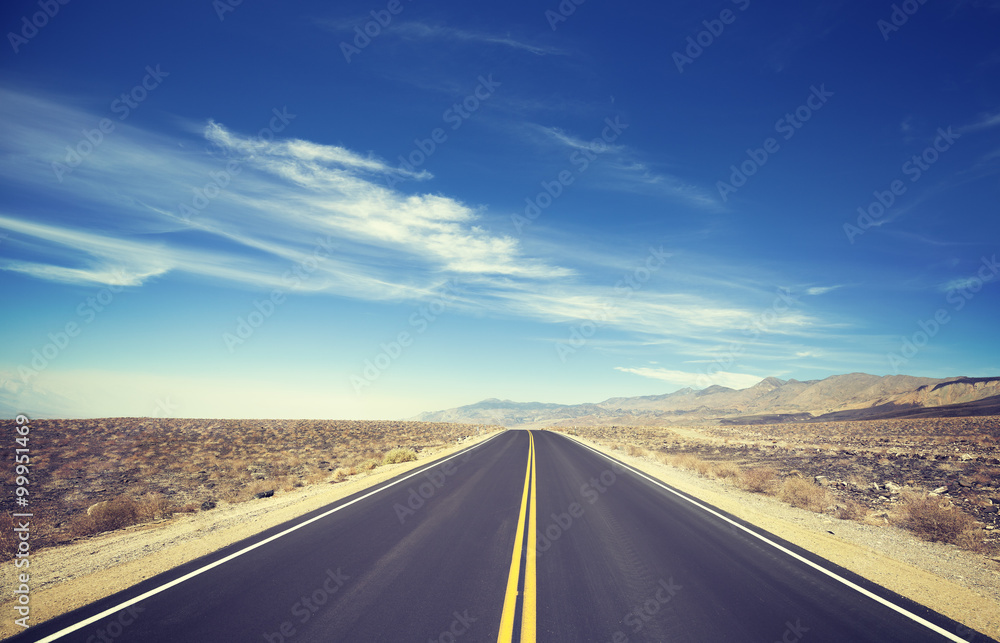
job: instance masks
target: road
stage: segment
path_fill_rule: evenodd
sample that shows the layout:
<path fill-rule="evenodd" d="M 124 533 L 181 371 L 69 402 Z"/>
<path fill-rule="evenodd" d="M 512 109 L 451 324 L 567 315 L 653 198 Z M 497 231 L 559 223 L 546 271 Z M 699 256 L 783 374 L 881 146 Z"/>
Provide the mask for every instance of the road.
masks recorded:
<path fill-rule="evenodd" d="M 990 640 L 833 565 L 628 468 L 564 436 L 546 431 L 508 431 L 476 446 L 151 579 L 115 596 L 37 626 L 10 641 L 120 642 L 235 641 L 241 642 L 424 641 L 471 643 L 475 641 L 670 642 L 901 642 Z"/>

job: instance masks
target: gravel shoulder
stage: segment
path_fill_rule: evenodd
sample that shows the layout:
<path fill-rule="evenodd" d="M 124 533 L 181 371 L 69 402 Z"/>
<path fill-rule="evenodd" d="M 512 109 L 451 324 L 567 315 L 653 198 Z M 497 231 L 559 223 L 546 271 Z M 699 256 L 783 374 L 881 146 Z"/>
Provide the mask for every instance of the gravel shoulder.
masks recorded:
<path fill-rule="evenodd" d="M 759 527 L 895 592 L 1000 641 L 1000 564 L 981 555 L 963 551 L 952 545 L 926 542 L 897 527 L 871 525 L 839 519 L 793 507 L 774 498 L 744 491 L 727 482 L 705 478 L 647 457 L 635 457 L 575 435 L 576 440 L 622 461 L 675 488 Z"/>
<path fill-rule="evenodd" d="M 424 450 L 416 461 L 379 467 L 368 474 L 353 476 L 338 484 L 315 484 L 271 497 L 234 504 L 220 503 L 215 509 L 194 514 L 179 514 L 170 519 L 97 535 L 71 544 L 42 549 L 30 556 L 31 617 L 29 622 L 35 625 L 128 588 L 144 580 L 383 482 L 398 475 L 427 465 L 430 460 L 447 456 L 492 437 L 495 432 L 462 441 L 458 445 Z M 13 560 L 0 564 L 0 574 L 6 587 L 15 587 L 16 574 L 26 570 L 15 569 Z M 0 621 L 0 638 L 8 638 L 25 630 L 14 624 L 12 616 Z M 0 605 L 0 613 L 12 615 L 14 603 L 5 591 L 4 601 Z"/>

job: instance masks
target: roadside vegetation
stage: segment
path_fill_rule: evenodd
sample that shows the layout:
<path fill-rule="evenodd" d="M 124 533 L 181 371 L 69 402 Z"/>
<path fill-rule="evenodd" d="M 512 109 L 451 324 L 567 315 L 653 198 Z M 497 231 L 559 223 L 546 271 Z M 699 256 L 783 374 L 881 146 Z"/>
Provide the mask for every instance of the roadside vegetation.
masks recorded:
<path fill-rule="evenodd" d="M 219 505 L 262 500 L 308 485 L 337 483 L 382 467 L 416 460 L 425 451 L 448 445 L 465 438 L 501 428 L 440 423 L 347 421 L 197 420 L 140 418 L 112 418 L 87 420 L 33 420 L 31 478 L 32 550 L 116 529 L 167 520 L 178 514 L 212 510 Z M 18 545 L 12 530 L 13 494 L 0 500 L 0 561 L 12 559 Z M 13 487 L 13 466 L 4 474 L 9 488 Z M 14 421 L 1 421 L 6 434 L 13 432 Z"/>
<path fill-rule="evenodd" d="M 1000 560 L 1000 458 L 1000 417 L 736 426 L 665 427 L 590 426 L 561 429 L 570 434 L 585 437 L 632 456 L 653 458 L 660 462 L 755 493 L 772 496 L 794 507 L 873 525 L 894 525 L 908 530 L 927 541 L 947 543 Z"/>

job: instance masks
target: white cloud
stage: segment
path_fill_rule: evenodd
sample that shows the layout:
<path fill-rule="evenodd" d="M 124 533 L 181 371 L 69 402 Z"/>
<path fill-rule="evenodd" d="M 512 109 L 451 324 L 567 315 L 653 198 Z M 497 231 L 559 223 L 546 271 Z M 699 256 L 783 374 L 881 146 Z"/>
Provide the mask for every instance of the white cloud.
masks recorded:
<path fill-rule="evenodd" d="M 1000 125 L 1000 111 L 993 114 L 983 114 L 976 122 L 957 129 L 961 133 L 977 131 L 991 128 Z"/>
<path fill-rule="evenodd" d="M 733 304 L 697 267 L 673 267 L 671 283 L 650 284 L 622 298 L 607 281 L 596 285 L 577 271 L 608 273 L 606 267 L 592 266 L 575 245 L 544 252 L 574 263 L 574 269 L 527 253 L 520 240 L 482 227 L 486 211 L 438 193 L 408 194 L 387 186 L 382 179 L 398 171 L 373 154 L 363 155 L 338 146 L 279 136 L 270 142 L 237 133 L 216 122 L 207 123 L 199 140 L 160 135 L 122 124 L 60 184 L 49 167 L 82 128 L 99 120 L 96 115 L 63 107 L 55 101 L 0 90 L 0 172 L 26 189 L 45 195 L 44 208 L 0 211 L 0 228 L 9 232 L 0 268 L 46 280 L 73 283 L 135 286 L 179 271 L 253 289 L 287 288 L 285 273 L 311 258 L 319 242 L 333 246 L 308 280 L 297 282 L 297 290 L 373 301 L 425 299 L 449 278 L 461 281 L 463 293 L 455 308 L 519 317 L 551 323 L 601 320 L 602 328 L 641 334 L 645 341 L 674 341 L 696 352 L 707 341 L 717 343 L 724 333 L 739 333 L 760 317 L 761 310 Z M 228 165 L 201 150 L 207 144 L 228 157 L 234 172 L 185 222 L 179 205 L 193 203 Z M 768 334 L 800 334 L 818 325 L 816 319 L 790 309 L 767 326 Z M 677 283 L 699 288 L 697 294 L 670 291 Z M 621 267 L 642 259 L 598 259 Z M 562 144 L 580 143 L 568 137 Z"/>
<path fill-rule="evenodd" d="M 566 51 L 553 47 L 532 45 L 517 40 L 508 35 L 502 36 L 481 32 L 438 25 L 434 25 L 418 22 L 406 22 L 393 25 L 392 33 L 405 38 L 429 40 L 442 40 L 450 42 L 468 42 L 476 44 L 497 45 L 528 52 L 537 55 L 565 55 Z"/>
<path fill-rule="evenodd" d="M 446 273 L 473 278 L 553 279 L 572 275 L 572 271 L 523 254 L 518 241 L 509 236 L 492 234 L 478 225 L 482 211 L 451 198 L 433 194 L 407 194 L 385 186 L 384 177 L 401 172 L 372 155 L 362 156 L 344 148 L 280 136 L 272 142 L 236 133 L 213 121 L 204 127 L 204 141 L 229 156 L 233 174 L 225 174 L 226 163 L 197 151 L 197 140 L 186 144 L 121 124 L 59 184 L 49 167 L 79 135 L 79 126 L 95 123 L 100 117 L 69 109 L 43 99 L 3 91 L 0 127 L 8 153 L 0 162 L 7 177 L 66 202 L 66 211 L 38 215 L 7 211 L 0 220 L 0 227 L 20 234 L 7 241 L 11 249 L 33 250 L 31 260 L 8 253 L 0 263 L 0 268 L 54 281 L 138 285 L 146 278 L 180 270 L 254 285 L 278 283 L 288 267 L 310 256 L 318 238 L 332 237 L 345 242 L 335 256 L 324 261 L 312 288 L 369 299 L 422 295 Z M 210 191 L 214 198 L 204 200 L 186 222 L 179 207 Z M 216 238 L 209 248 L 194 233 Z M 26 124 L 22 111 L 32 112 Z"/>
<path fill-rule="evenodd" d="M 711 385 L 717 385 L 737 389 L 742 389 L 751 387 L 760 382 L 764 377 L 745 374 L 725 372 L 716 372 L 710 375 L 705 373 L 695 373 L 657 368 L 642 367 L 638 368 L 614 367 L 618 371 L 638 375 L 643 377 L 665 381 L 682 387 L 705 388 Z"/>
<path fill-rule="evenodd" d="M 835 285 L 833 286 L 817 287 L 813 287 L 807 288 L 805 292 L 807 295 L 816 296 L 824 294 L 838 289 L 842 287 L 841 285 Z"/>
<path fill-rule="evenodd" d="M 588 169 L 594 187 L 621 192 L 658 196 L 681 202 L 700 210 L 721 212 L 724 208 L 711 193 L 676 176 L 651 169 L 647 163 L 638 160 L 636 153 L 617 138 L 609 142 L 599 135 L 588 139 L 569 133 L 559 127 L 549 127 L 536 124 L 528 124 L 522 128 L 536 144 L 542 147 L 554 147 L 588 154 L 587 159 L 593 161 L 593 169 Z M 604 122 L 595 125 L 595 134 L 601 134 L 606 128 Z M 619 138 L 627 137 L 627 123 L 622 123 L 625 127 Z"/>

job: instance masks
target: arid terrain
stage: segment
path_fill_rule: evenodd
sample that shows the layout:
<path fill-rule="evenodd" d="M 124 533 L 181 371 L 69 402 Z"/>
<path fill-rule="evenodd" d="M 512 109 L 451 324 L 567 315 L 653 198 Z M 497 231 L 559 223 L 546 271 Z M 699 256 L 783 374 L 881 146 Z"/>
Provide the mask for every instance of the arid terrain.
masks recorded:
<path fill-rule="evenodd" d="M 453 424 L 381 421 L 233 420 L 122 418 L 79 420 L 37 420 L 30 422 L 31 465 L 29 507 L 34 514 L 33 550 L 137 523 L 160 520 L 179 512 L 211 511 L 218 503 L 236 503 L 314 483 L 339 482 L 356 473 L 371 470 L 384 463 L 410 460 L 425 449 L 451 444 L 462 437 L 484 433 L 498 428 Z M 1 503 L 0 560 L 7 560 L 14 554 L 10 516 L 15 511 L 13 494 L 5 495 Z M 14 489 L 15 471 L 12 464 L 3 474 L 8 489 Z M 0 422 L 6 435 L 14 435 L 14 420 Z"/>
<path fill-rule="evenodd" d="M 648 452 L 665 461 L 716 478 L 730 478 L 743 487 L 777 496 L 814 511 L 876 524 L 898 523 L 931 540 L 940 540 L 997 557 L 1000 547 L 1000 416 L 986 417 L 793 423 L 763 425 L 666 427 L 604 426 L 571 427 L 561 430 L 635 453 Z M 909 510 L 916 507 L 929 511 L 931 527 Z M 936 529 L 941 519 L 951 520 L 947 533 Z"/>

